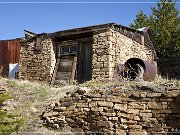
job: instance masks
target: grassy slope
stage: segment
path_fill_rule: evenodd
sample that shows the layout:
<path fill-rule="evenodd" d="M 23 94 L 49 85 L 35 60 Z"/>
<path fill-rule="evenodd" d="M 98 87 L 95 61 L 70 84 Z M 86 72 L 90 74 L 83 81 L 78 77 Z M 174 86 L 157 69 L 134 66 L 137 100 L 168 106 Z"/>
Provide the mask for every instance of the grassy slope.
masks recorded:
<path fill-rule="evenodd" d="M 0 85 L 6 87 L 12 98 L 9 102 L 14 105 L 13 110 L 10 111 L 14 115 L 20 116 L 24 123 L 23 124 L 19 130 L 21 132 L 49 132 L 49 130 L 42 127 L 42 123 L 39 117 L 42 113 L 45 107 L 51 102 L 57 102 L 60 98 L 64 96 L 67 91 L 69 91 L 73 90 L 76 86 L 70 85 L 72 86 L 66 86 L 59 88 L 51 88 L 45 84 L 35 82 L 11 80 L 2 78 L 0 80 Z M 159 78 L 158 78 L 153 82 L 126 82 L 128 81 L 105 82 L 89 81 L 85 83 L 80 85 L 80 86 L 84 87 L 89 87 L 92 89 L 100 89 L 98 88 L 108 89 L 112 88 L 117 85 L 121 87 L 124 92 L 130 92 L 137 88 L 144 86 L 148 87 L 152 90 L 159 92 L 163 92 L 167 89 L 174 88 L 180 88 L 180 81 L 176 80 L 170 80 Z"/>
<path fill-rule="evenodd" d="M 74 86 L 65 86 L 61 88 L 50 88 L 48 85 L 36 82 L 23 81 L 11 80 L 3 78 L 1 79 L 0 80 L 0 85 L 6 87 L 7 91 L 7 93 L 10 93 L 11 97 L 11 99 L 7 102 L 13 105 L 13 109 L 10 110 L 11 114 L 19 116 L 23 121 L 23 126 L 18 130 L 21 132 L 43 132 L 45 129 L 36 123 L 42 123 L 39 117 L 47 104 L 54 101 L 54 102 L 59 100 L 59 98 L 64 96 L 66 92 L 74 88 Z"/>

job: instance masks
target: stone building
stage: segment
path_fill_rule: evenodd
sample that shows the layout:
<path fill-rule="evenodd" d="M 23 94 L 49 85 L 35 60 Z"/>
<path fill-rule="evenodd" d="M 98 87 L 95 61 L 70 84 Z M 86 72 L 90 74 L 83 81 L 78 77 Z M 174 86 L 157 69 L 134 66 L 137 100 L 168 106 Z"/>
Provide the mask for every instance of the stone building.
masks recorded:
<path fill-rule="evenodd" d="M 119 64 L 124 64 L 128 59 L 134 58 L 149 62 L 150 63 L 156 63 L 156 54 L 154 49 L 154 45 L 150 31 L 148 28 L 144 28 L 136 30 L 120 25 L 113 23 L 105 24 L 92 26 L 60 31 L 52 33 L 48 33 L 36 34 L 25 30 L 26 37 L 21 41 L 20 60 L 20 65 L 19 78 L 23 79 L 42 81 L 51 84 L 58 84 L 63 80 L 69 83 L 76 81 L 80 83 L 93 79 L 98 80 L 105 79 L 111 80 L 115 75 L 115 66 Z"/>

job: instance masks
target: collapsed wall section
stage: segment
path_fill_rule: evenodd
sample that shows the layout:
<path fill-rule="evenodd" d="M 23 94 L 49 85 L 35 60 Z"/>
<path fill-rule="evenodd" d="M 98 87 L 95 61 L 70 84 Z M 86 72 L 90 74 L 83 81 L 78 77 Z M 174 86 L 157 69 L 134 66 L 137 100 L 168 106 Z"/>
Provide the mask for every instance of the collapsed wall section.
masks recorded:
<path fill-rule="evenodd" d="M 34 40 L 30 42 L 23 43 L 21 47 L 20 54 L 20 59 L 19 66 L 20 64 L 19 79 L 34 81 L 41 81 L 46 83 L 50 83 L 54 68 L 56 60 L 55 57 L 55 52 L 53 48 L 53 43 L 51 39 L 49 38 L 42 40 L 41 48 L 40 50 L 36 50 L 35 46 L 36 44 L 36 40 Z"/>

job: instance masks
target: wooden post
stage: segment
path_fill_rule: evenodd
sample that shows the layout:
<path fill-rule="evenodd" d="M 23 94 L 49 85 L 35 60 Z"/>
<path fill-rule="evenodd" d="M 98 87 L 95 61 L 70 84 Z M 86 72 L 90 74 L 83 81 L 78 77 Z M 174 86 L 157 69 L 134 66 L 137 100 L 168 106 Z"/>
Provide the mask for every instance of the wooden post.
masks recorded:
<path fill-rule="evenodd" d="M 74 57 L 73 64 L 72 63 L 72 68 L 71 77 L 69 81 L 69 84 L 72 84 L 74 80 L 76 68 L 77 62 L 77 57 Z"/>
<path fill-rule="evenodd" d="M 53 86 L 54 84 L 54 83 L 56 76 L 57 71 L 60 60 L 61 59 L 57 59 L 57 60 L 53 73 L 50 86 Z"/>

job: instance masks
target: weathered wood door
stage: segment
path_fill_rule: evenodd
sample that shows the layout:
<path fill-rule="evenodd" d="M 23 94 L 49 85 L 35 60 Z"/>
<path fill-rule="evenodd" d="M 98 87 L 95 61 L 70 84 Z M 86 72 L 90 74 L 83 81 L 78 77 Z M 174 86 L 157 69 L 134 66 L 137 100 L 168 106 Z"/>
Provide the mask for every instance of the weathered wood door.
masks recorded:
<path fill-rule="evenodd" d="M 80 43 L 79 41 L 78 48 L 78 59 L 77 72 L 78 70 L 77 74 L 77 78 L 79 83 L 83 83 L 84 82 L 92 79 L 92 41 L 81 41 Z"/>

